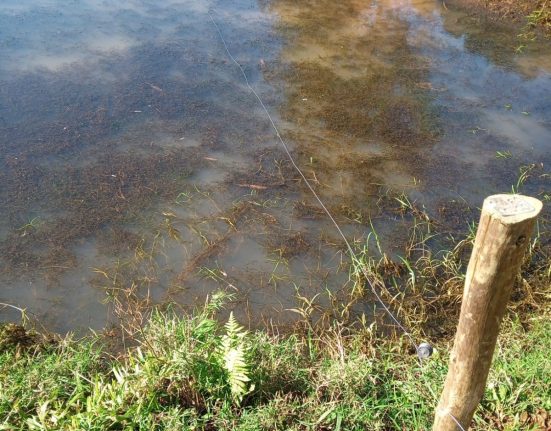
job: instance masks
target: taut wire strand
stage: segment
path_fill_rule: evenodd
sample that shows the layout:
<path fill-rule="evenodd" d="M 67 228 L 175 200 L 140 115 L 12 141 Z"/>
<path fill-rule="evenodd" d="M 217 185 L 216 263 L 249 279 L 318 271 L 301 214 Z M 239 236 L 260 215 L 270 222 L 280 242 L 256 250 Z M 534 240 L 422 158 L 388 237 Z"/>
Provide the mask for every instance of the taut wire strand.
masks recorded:
<path fill-rule="evenodd" d="M 295 169 L 299 174 L 312 194 L 328 217 L 344 241 L 348 251 L 354 261 L 358 263 L 359 261 L 349 242 L 333 216 L 314 189 L 304 174 L 295 161 L 290 151 L 288 146 L 283 139 L 272 117 L 260 96 L 251 85 L 244 69 L 231 53 L 219 27 L 212 15 L 210 11 L 208 11 L 209 18 L 215 27 L 220 38 L 228 55 L 233 62 L 239 69 L 244 78 L 246 84 L 249 89 L 256 98 L 264 111 L 272 126 L 278 139 L 282 146 L 289 160 Z M 409 339 L 418 353 L 418 346 L 410 333 L 393 314 L 374 287 L 374 283 L 372 279 L 363 265 L 359 265 L 364 276 L 372 292 L 380 304 L 388 315 Z M 375 283 L 382 284 L 378 279 Z"/>

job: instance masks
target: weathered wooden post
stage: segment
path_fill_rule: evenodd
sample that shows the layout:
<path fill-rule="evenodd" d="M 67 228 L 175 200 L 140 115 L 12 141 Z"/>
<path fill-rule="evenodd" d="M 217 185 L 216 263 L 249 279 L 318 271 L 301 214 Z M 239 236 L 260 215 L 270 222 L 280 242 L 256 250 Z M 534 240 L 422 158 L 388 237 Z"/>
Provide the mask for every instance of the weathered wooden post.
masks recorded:
<path fill-rule="evenodd" d="M 433 431 L 456 431 L 460 429 L 468 429 L 477 406 L 483 396 L 499 330 L 513 284 L 518 273 L 538 215 L 542 208 L 542 203 L 537 199 L 520 195 L 494 195 L 485 199 L 474 246 L 467 271 L 459 321 L 444 388 L 436 411 Z"/>

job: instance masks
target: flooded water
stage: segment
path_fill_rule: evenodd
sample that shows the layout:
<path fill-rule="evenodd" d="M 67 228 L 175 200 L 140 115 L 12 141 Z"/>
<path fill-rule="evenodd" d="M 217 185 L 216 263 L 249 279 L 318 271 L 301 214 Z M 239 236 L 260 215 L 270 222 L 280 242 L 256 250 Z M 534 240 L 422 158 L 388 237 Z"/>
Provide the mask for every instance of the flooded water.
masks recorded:
<path fill-rule="evenodd" d="M 152 303 L 196 304 L 221 286 L 238 295 L 237 312 L 252 325 L 262 320 L 289 321 L 299 294 L 309 298 L 329 290 L 337 296 L 348 288 L 348 266 L 343 244 L 285 156 L 262 109 L 247 89 L 240 72 L 227 56 L 208 11 L 216 19 L 229 48 L 264 101 L 299 163 L 350 239 L 362 246 L 373 222 L 388 253 L 395 252 L 405 232 L 404 222 L 379 208 L 389 193 L 403 193 L 436 216 L 455 206 L 478 207 L 487 194 L 512 190 L 522 166 L 532 166 L 531 194 L 540 192 L 546 179 L 545 169 L 551 160 L 551 47 L 536 41 L 521 50 L 514 29 L 498 27 L 461 11 L 444 8 L 440 2 L 421 0 L 342 1 L 250 0 L 223 1 L 83 0 L 3 0 L 0 9 L 0 302 L 26 307 L 50 329 L 62 331 L 104 327 L 114 320 L 110 297 L 131 289 Z M 18 315 L 2 308 L 0 320 L 16 319 Z M 460 212 L 450 230 L 467 224 Z"/>

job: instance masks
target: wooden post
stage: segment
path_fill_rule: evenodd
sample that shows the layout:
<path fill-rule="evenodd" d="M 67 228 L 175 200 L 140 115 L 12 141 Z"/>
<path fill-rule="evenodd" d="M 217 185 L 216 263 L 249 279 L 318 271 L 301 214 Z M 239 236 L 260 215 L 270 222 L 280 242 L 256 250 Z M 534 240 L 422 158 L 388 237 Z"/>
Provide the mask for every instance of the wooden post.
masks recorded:
<path fill-rule="evenodd" d="M 478 229 L 466 276 L 460 316 L 444 388 L 436 411 L 433 431 L 455 431 L 468 429 L 477 406 L 483 396 L 499 330 L 513 284 L 518 273 L 538 215 L 542 208 L 542 203 L 536 199 L 520 195 L 494 195 L 485 199 Z"/>

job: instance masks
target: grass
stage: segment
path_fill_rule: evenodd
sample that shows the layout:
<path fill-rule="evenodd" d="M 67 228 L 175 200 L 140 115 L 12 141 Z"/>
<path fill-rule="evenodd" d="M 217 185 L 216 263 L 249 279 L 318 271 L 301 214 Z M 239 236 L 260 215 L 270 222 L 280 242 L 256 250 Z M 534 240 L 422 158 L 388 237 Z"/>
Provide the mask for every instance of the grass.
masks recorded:
<path fill-rule="evenodd" d="M 526 22 L 522 36 L 533 39 L 537 36 L 534 30 L 539 28 L 547 37 L 551 36 L 551 2 L 547 0 L 536 1 L 531 12 L 526 17 Z"/>
<path fill-rule="evenodd" d="M 527 26 L 533 29 L 538 28 L 547 36 L 551 36 L 551 2 L 548 0 L 534 0 L 530 1 L 525 1 L 519 2 L 518 9 L 528 12 L 525 18 Z M 515 5 L 513 1 L 513 9 Z"/>
<path fill-rule="evenodd" d="M 9 430 L 175 430 L 190 429 L 249 430 L 428 430 L 446 371 L 448 340 L 436 344 L 436 354 L 421 366 L 409 351 L 406 340 L 384 336 L 371 324 L 359 321 L 354 329 L 336 323 L 322 331 L 311 330 L 285 335 L 269 335 L 266 331 L 246 332 L 232 319 L 225 325 L 214 319 L 229 295 L 217 294 L 204 307 L 188 315 L 178 316 L 171 311 L 155 312 L 134 346 L 116 357 L 109 355 L 99 335 L 76 341 L 70 337 L 49 340 L 13 325 L 5 326 L 1 332 L 0 375 L 0 429 Z M 498 345 L 485 397 L 475 419 L 475 430 L 500 429 L 545 429 L 545 416 L 551 409 L 551 368 L 547 358 L 551 339 L 551 314 L 547 312 L 531 316 L 527 325 L 513 316 L 506 321 Z M 236 373 L 230 359 L 238 356 L 241 362 Z"/>

